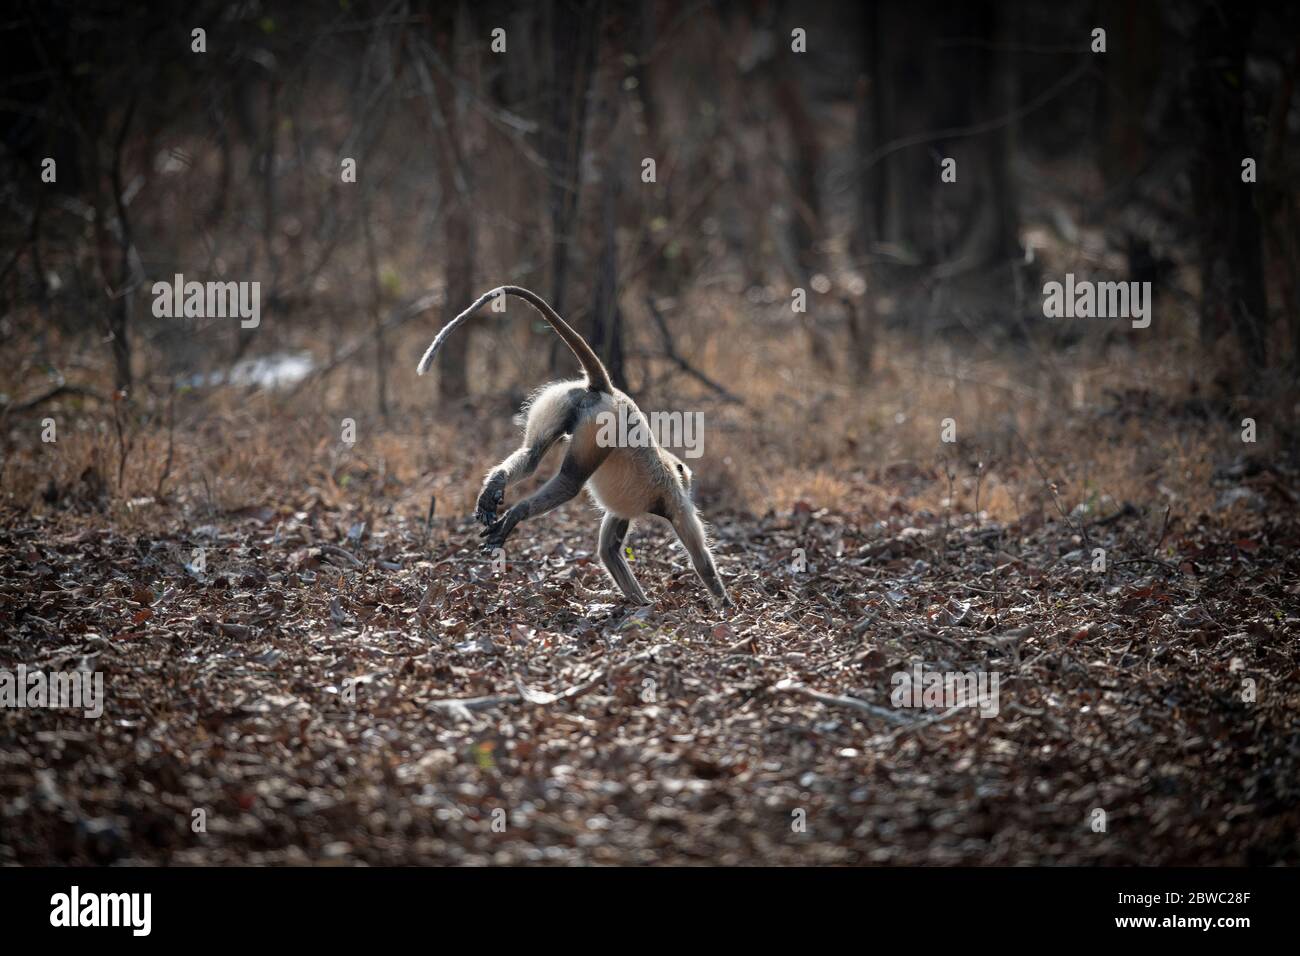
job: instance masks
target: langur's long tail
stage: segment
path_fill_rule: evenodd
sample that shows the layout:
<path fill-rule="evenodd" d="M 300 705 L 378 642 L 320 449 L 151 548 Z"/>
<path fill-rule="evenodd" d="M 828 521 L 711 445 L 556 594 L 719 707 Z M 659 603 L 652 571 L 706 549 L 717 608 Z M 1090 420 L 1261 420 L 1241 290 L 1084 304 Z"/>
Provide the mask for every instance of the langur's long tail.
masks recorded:
<path fill-rule="evenodd" d="M 417 373 L 423 376 L 447 337 L 473 314 L 494 297 L 500 294 L 512 295 L 529 303 L 538 311 L 573 352 L 583 367 L 590 388 L 608 393 L 613 392 L 608 373 L 598 357 L 581 335 L 565 322 L 545 300 L 529 290 L 515 286 L 501 286 L 482 295 L 464 311 L 451 320 L 437 335 L 422 357 L 417 367 Z"/>

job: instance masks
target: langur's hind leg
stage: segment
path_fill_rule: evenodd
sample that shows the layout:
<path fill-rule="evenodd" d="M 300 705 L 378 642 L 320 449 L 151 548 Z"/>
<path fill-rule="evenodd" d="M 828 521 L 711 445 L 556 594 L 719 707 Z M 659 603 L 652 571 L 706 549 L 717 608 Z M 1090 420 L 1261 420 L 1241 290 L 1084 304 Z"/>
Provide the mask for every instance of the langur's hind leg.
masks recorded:
<path fill-rule="evenodd" d="M 600 529 L 599 544 L 599 557 L 606 570 L 627 599 L 633 603 L 645 605 L 650 603 L 627 565 L 622 549 L 626 534 L 630 526 L 630 522 L 611 513 L 606 513 Z"/>

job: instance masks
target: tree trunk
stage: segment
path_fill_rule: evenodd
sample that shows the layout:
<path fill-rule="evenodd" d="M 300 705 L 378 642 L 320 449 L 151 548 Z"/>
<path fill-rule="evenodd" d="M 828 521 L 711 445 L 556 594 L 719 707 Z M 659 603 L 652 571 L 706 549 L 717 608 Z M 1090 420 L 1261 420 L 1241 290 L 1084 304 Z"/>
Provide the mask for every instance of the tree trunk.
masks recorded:
<path fill-rule="evenodd" d="M 1011 155 L 1011 122 L 978 135 L 938 135 L 945 130 L 957 131 L 1005 117 L 1014 107 L 1016 76 L 997 52 L 998 41 L 1006 39 L 1008 26 L 990 0 L 974 0 L 953 10 L 925 0 L 909 0 L 908 4 L 883 3 L 867 12 L 866 31 L 870 101 L 859 103 L 859 188 L 871 207 L 861 212 L 858 229 L 861 241 L 893 244 L 899 257 L 924 265 L 968 269 L 1005 261 L 1018 251 L 1018 215 L 1008 166 Z M 957 41 L 942 47 L 935 40 L 933 24 L 942 19 Z M 957 159 L 957 181 L 942 183 L 940 159 Z M 860 132 L 869 123 L 871 133 Z"/>
<path fill-rule="evenodd" d="M 432 72 L 434 94 L 433 113 L 441 128 L 435 129 L 435 151 L 439 176 L 443 222 L 445 281 L 444 322 L 450 321 L 474 299 L 477 237 L 473 215 L 471 171 L 463 153 L 465 118 L 458 106 L 455 89 L 443 71 L 435 68 Z M 467 365 L 471 335 L 464 332 L 448 337 L 439 360 L 439 396 L 444 401 L 459 400 L 469 394 Z M 451 41 L 451 34 L 458 26 L 467 32 L 470 15 L 462 5 L 462 16 L 437 34 L 434 41 L 447 70 L 460 74 L 464 72 L 454 49 L 464 49 L 468 44 Z"/>
<path fill-rule="evenodd" d="M 1254 9 L 1248 4 L 1203 3 L 1193 37 L 1195 57 L 1190 80 L 1191 109 L 1199 119 L 1197 145 L 1193 168 L 1193 185 L 1198 226 L 1198 244 L 1202 291 L 1199 329 L 1204 342 L 1213 342 L 1230 330 L 1235 333 L 1249 371 L 1261 369 L 1267 361 L 1267 302 L 1264 282 L 1260 222 L 1254 204 L 1256 184 L 1242 182 L 1242 160 L 1252 155 L 1246 136 L 1243 97 L 1245 49 L 1254 19 Z"/>
<path fill-rule="evenodd" d="M 547 93 L 551 124 L 544 141 L 544 155 L 550 175 L 548 202 L 552 239 L 550 303 L 559 314 L 565 314 L 569 262 L 580 191 L 580 165 L 584 138 L 588 93 L 594 68 L 602 7 L 592 0 L 554 0 L 550 8 L 551 58 Z M 552 369 L 557 366 L 557 342 L 553 341 L 550 349 Z"/>
<path fill-rule="evenodd" d="M 616 388 L 626 389 L 622 319 L 622 315 L 619 303 L 617 229 L 621 176 L 626 153 L 620 146 L 607 150 L 608 160 L 603 191 L 601 215 L 601 245 L 597 270 L 591 322 L 591 344 L 604 363 Z"/>

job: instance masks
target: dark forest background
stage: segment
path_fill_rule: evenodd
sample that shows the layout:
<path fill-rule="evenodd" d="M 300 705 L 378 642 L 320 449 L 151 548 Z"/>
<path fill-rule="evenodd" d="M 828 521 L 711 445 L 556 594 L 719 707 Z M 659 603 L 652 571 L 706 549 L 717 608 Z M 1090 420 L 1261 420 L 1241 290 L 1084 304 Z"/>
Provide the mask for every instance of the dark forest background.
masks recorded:
<path fill-rule="evenodd" d="M 372 323 L 371 341 L 357 352 L 375 367 L 381 411 L 395 342 L 393 309 L 417 310 L 426 328 L 507 279 L 540 291 L 592 338 L 621 383 L 641 380 L 686 354 L 714 337 L 708 323 L 652 304 L 724 281 L 760 306 L 812 289 L 807 316 L 785 315 L 792 339 L 823 365 L 835 354 L 869 368 L 875 326 L 904 327 L 922 343 L 937 335 L 975 336 L 994 349 L 1044 332 L 1057 349 L 1082 335 L 1143 349 L 1157 340 L 1195 339 L 1228 388 L 1294 367 L 1300 355 L 1296 300 L 1295 85 L 1297 18 L 1290 4 L 1214 3 L 592 3 L 192 4 L 14 4 L 3 26 L 4 259 L 0 279 L 8 342 L 22 339 L 13 309 L 38 305 L 37 364 L 61 367 L 49 336 L 105 335 L 118 387 L 259 351 L 303 332 L 336 358 L 361 316 Z M 1042 327 L 1041 283 L 1066 271 L 1155 283 L 1161 319 L 1147 334 Z M 186 327 L 151 316 L 148 284 L 179 272 L 196 279 L 260 280 L 266 320 L 260 331 Z M 438 391 L 458 399 L 488 377 L 533 381 L 540 352 L 554 362 L 554 344 L 526 337 L 510 360 L 464 336 L 451 340 Z M 958 183 L 940 182 L 941 158 L 957 159 Z M 57 182 L 40 189 L 43 158 L 57 160 Z M 1241 183 L 1242 158 L 1257 160 L 1258 182 Z M 356 159 L 357 182 L 341 182 L 342 158 Z M 192 28 L 204 28 L 207 53 L 192 53 Z M 490 52 L 492 30 L 504 29 L 507 53 Z M 657 183 L 641 181 L 644 157 L 656 160 Z M 1106 53 L 1092 53 L 1095 27 L 1105 28 Z M 791 51 L 794 29 L 805 30 L 807 53 Z"/>

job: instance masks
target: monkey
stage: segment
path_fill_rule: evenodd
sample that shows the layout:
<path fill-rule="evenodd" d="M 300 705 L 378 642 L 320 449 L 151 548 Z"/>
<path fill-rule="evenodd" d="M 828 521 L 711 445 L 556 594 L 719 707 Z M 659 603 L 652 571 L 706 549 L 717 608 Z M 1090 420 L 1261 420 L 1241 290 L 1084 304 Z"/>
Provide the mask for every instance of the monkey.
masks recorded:
<path fill-rule="evenodd" d="M 500 548 L 521 521 L 541 516 L 575 497 L 584 488 L 604 514 L 598 536 L 598 554 L 603 567 L 628 601 L 642 606 L 651 603 L 632 573 L 623 554 L 623 543 L 633 521 L 652 515 L 670 523 L 716 607 L 729 607 L 733 604 L 718 573 L 705 530 L 693 501 L 693 473 L 680 458 L 658 445 L 649 427 L 639 430 L 644 443 L 619 445 L 600 438 L 602 422 L 617 421 L 621 410 L 630 426 L 645 419 L 632 399 L 612 385 L 607 370 L 589 344 L 543 298 L 523 287 L 504 285 L 484 294 L 440 330 L 417 365 L 417 374 L 424 375 L 447 337 L 493 297 L 511 295 L 534 307 L 577 357 L 586 378 L 553 382 L 535 392 L 519 416 L 524 430 L 522 445 L 487 473 L 476 503 L 475 519 L 484 526 L 480 536 L 489 550 Z M 533 474 L 548 451 L 559 442 L 568 445 L 559 470 L 536 493 L 515 503 L 498 517 L 506 489 Z"/>

